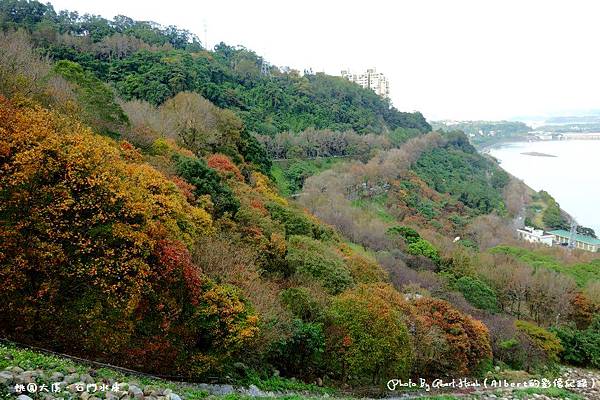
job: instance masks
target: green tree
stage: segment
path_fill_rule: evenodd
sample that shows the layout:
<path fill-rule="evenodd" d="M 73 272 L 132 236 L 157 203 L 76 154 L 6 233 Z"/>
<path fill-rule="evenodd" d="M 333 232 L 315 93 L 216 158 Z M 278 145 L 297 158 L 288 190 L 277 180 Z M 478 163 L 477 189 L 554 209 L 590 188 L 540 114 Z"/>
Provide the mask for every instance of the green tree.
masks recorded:
<path fill-rule="evenodd" d="M 561 354 L 561 360 L 567 363 L 584 367 L 600 368 L 600 315 L 596 315 L 595 319 L 587 329 L 583 330 L 579 330 L 569 327 L 557 327 L 550 330 L 558 336 L 564 350 Z"/>
<path fill-rule="evenodd" d="M 515 327 L 532 341 L 538 350 L 542 351 L 546 358 L 550 362 L 558 362 L 559 358 L 559 355 L 564 349 L 557 335 L 531 322 L 519 320 L 515 322 Z"/>
<path fill-rule="evenodd" d="M 233 215 L 238 210 L 240 205 L 239 201 L 226 183 L 221 178 L 217 172 L 207 166 L 204 160 L 196 158 L 180 156 L 177 161 L 176 166 L 177 174 L 179 175 L 189 183 L 195 186 L 195 194 L 198 196 L 207 194 L 210 195 L 213 202 L 216 214 L 220 216 L 227 212 Z"/>
<path fill-rule="evenodd" d="M 332 372 L 340 375 L 344 381 L 349 375 L 357 382 L 365 382 L 378 383 L 383 379 L 391 377 L 407 377 L 410 371 L 412 360 L 412 349 L 411 340 L 399 305 L 404 303 L 403 296 L 387 285 L 370 285 L 362 284 L 354 289 L 344 292 L 335 299 L 329 311 L 329 350 L 328 355 L 332 358 L 330 367 L 335 368 Z"/>
<path fill-rule="evenodd" d="M 464 296 L 467 301 L 476 307 L 490 312 L 495 313 L 499 311 L 498 301 L 494 290 L 481 280 L 467 276 L 463 276 L 456 281 L 455 286 Z"/>
<path fill-rule="evenodd" d="M 353 285 L 353 280 L 349 272 L 345 266 L 342 257 L 333 249 L 329 248 L 326 244 L 304 236 L 291 236 L 288 240 L 288 252 L 286 258 L 288 264 L 297 274 L 311 277 L 320 282 L 331 294 L 336 294 Z"/>
<path fill-rule="evenodd" d="M 414 255 L 422 256 L 426 257 L 439 264 L 441 260 L 438 250 L 429 242 L 423 239 L 419 239 L 419 240 L 408 245 L 407 250 L 408 253 Z"/>
<path fill-rule="evenodd" d="M 172 26 L 164 27 L 148 21 L 137 21 L 121 15 L 109 20 L 96 16 L 63 11 L 57 14 L 51 5 L 45 5 L 34 0 L 11 0 L 2 2 L 0 9 L 0 23 L 3 30 L 24 28 L 35 37 L 43 52 L 55 60 L 67 60 L 76 62 L 116 89 L 125 100 L 140 99 L 158 106 L 182 91 L 199 93 L 218 107 L 230 109 L 242 118 L 248 131 L 266 134 L 288 131 L 298 132 L 311 127 L 319 129 L 327 128 L 339 131 L 353 130 L 361 134 L 372 133 L 382 134 L 400 128 L 407 129 L 397 135 L 399 141 L 418 133 L 432 130 L 422 114 L 401 112 L 373 92 L 345 79 L 320 73 L 301 76 L 295 71 L 282 72 L 274 66 L 269 69 L 270 75 L 261 75 L 260 66 L 266 61 L 254 52 L 241 46 L 231 46 L 221 43 L 212 51 L 204 51 L 197 37 L 188 31 Z M 117 55 L 103 50 L 106 44 L 124 39 L 123 44 L 137 42 L 134 51 L 122 51 Z M 62 34 L 70 36 L 69 40 L 60 39 Z"/>
<path fill-rule="evenodd" d="M 54 64 L 53 71 L 74 85 L 78 104 L 81 108 L 79 115 L 81 116 L 82 120 L 96 129 L 101 133 L 113 136 L 117 135 L 130 124 L 128 119 L 120 106 L 117 102 L 111 89 L 92 74 L 84 70 L 79 64 L 70 61 L 62 60 Z"/>
<path fill-rule="evenodd" d="M 322 323 L 306 322 L 298 319 L 294 319 L 291 326 L 291 335 L 280 339 L 274 343 L 268 357 L 269 361 L 286 376 L 298 376 L 306 378 L 312 377 L 323 368 L 323 357 L 325 349 L 325 338 Z"/>
<path fill-rule="evenodd" d="M 388 235 L 398 235 L 403 238 L 406 244 L 410 245 L 418 242 L 421 238 L 419 233 L 415 229 L 405 226 L 395 226 L 387 230 Z"/>
<path fill-rule="evenodd" d="M 550 195 L 545 191 L 541 190 L 539 194 L 541 198 L 546 204 L 547 206 L 543 213 L 542 217 L 542 221 L 546 228 L 563 229 L 569 229 L 569 224 L 561 211 L 560 206 L 551 195 Z"/>
<path fill-rule="evenodd" d="M 478 214 L 488 214 L 495 210 L 503 213 L 505 208 L 503 203 L 501 190 L 507 182 L 508 176 L 503 173 L 497 165 L 478 154 L 468 141 L 465 134 L 453 132 L 443 135 L 446 143 L 443 147 L 438 147 L 424 153 L 413 166 L 413 170 L 432 188 L 441 193 L 448 193 L 456 200 L 458 200 Z"/>
<path fill-rule="evenodd" d="M 310 322 L 320 319 L 322 312 L 321 307 L 316 300 L 313 299 L 310 292 L 306 288 L 300 287 L 294 287 L 283 290 L 280 295 L 281 301 L 294 316 L 301 319 L 301 320 Z"/>

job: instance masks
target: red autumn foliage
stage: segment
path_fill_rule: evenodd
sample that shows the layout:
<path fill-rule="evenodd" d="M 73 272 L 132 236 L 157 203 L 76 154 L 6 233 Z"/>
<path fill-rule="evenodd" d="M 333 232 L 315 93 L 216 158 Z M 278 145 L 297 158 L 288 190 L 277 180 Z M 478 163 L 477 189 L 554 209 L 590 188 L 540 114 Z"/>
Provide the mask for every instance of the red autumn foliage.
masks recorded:
<path fill-rule="evenodd" d="M 124 140 L 120 142 L 120 147 L 124 158 L 130 161 L 138 162 L 142 161 L 143 157 L 141 153 L 137 148 L 127 141 L 125 140 Z"/>
<path fill-rule="evenodd" d="M 417 328 L 421 336 L 432 343 L 418 342 L 423 345 L 435 345 L 438 352 L 435 357 L 420 360 L 419 371 L 428 376 L 441 376 L 457 374 L 472 374 L 477 372 L 483 362 L 491 360 L 492 355 L 489 331 L 483 323 L 457 310 L 448 302 L 433 298 L 423 297 L 413 302 L 417 315 Z"/>
<path fill-rule="evenodd" d="M 570 301 L 571 305 L 571 311 L 568 316 L 568 319 L 575 323 L 578 329 L 584 330 L 591 324 L 595 314 L 595 312 L 599 312 L 589 298 L 582 293 L 577 293 L 572 297 Z"/>
<path fill-rule="evenodd" d="M 243 181 L 244 179 L 239 169 L 230 159 L 230 158 L 222 154 L 211 154 L 207 159 L 207 165 L 211 168 L 216 170 L 222 174 L 226 176 L 234 176 L 238 181 Z"/>
<path fill-rule="evenodd" d="M 250 227 L 245 227 L 240 230 L 248 237 L 254 239 L 259 239 L 264 238 L 264 234 L 261 228 L 260 227 L 252 226 L 248 226 Z"/>
<path fill-rule="evenodd" d="M 126 351 L 127 355 L 133 360 L 139 360 L 144 363 L 144 367 L 149 370 L 161 370 L 165 365 L 169 365 L 178 354 L 178 350 L 164 335 L 157 335 L 142 342 Z"/>
<path fill-rule="evenodd" d="M 264 205 L 260 200 L 256 199 L 252 199 L 250 203 L 250 206 L 254 209 L 258 211 L 264 216 L 268 215 L 269 214 L 268 211 Z"/>
<path fill-rule="evenodd" d="M 192 263 L 191 256 L 188 250 L 181 242 L 163 239 L 157 241 L 154 252 L 159 264 L 163 268 L 159 269 L 161 277 L 167 279 L 171 285 L 181 278 L 190 294 L 192 304 L 196 306 L 200 295 L 202 281 L 200 268 Z M 173 276 L 175 274 L 181 276 Z"/>
<path fill-rule="evenodd" d="M 182 193 L 190 203 L 194 204 L 196 199 L 194 193 L 196 187 L 178 176 L 171 177 L 171 181 L 175 183 Z"/>

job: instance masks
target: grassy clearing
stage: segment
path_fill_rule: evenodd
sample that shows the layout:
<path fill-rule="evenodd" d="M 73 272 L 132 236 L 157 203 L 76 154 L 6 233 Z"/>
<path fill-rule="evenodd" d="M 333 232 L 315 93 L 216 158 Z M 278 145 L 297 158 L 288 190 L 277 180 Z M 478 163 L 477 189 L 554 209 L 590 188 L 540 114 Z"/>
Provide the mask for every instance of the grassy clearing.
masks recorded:
<path fill-rule="evenodd" d="M 355 207 L 361 208 L 384 222 L 388 223 L 392 223 L 396 222 L 396 218 L 389 213 L 386 205 L 387 199 L 387 194 L 380 194 L 368 199 L 363 198 L 352 201 L 352 205 Z"/>
<path fill-rule="evenodd" d="M 87 374 L 91 368 L 86 365 L 77 363 L 69 359 L 17 347 L 10 344 L 0 344 L 0 370 L 13 366 L 17 366 L 25 370 L 41 369 L 48 373 L 59 372 L 66 375 L 70 373 Z M 128 374 L 111 368 L 94 368 L 96 381 L 110 381 L 127 382 L 145 386 L 154 386 L 171 389 L 187 400 L 203 399 L 209 396 L 208 392 L 198 388 L 191 384 L 180 383 L 151 377 Z M 306 393 L 306 395 L 283 395 L 277 397 L 280 399 L 290 399 L 315 398 L 325 395 L 332 395 L 336 393 L 335 389 L 327 388 L 279 377 L 264 379 L 250 372 L 248 378 L 238 384 L 244 386 L 255 385 L 260 389 L 265 391 L 280 392 L 294 391 Z M 237 394 L 222 396 L 215 396 L 221 399 L 235 400 L 248 399 L 252 397 Z M 0 393 L 0 399 L 2 399 L 2 393 Z M 102 397 L 103 393 L 97 393 Z"/>
<path fill-rule="evenodd" d="M 300 381 L 279 377 L 275 377 L 263 378 L 252 372 L 250 372 L 247 378 L 239 382 L 244 386 L 255 385 L 260 389 L 265 391 L 280 392 L 287 392 L 291 391 L 304 392 L 308 392 L 318 394 L 334 394 L 336 391 L 332 388 L 322 387 L 312 384 L 308 384 Z"/>
<path fill-rule="evenodd" d="M 280 165 L 275 163 L 271 169 L 271 174 L 277 187 L 282 196 L 288 197 L 292 194 L 289 182 L 286 178 L 284 169 Z"/>
<path fill-rule="evenodd" d="M 355 252 L 368 259 L 374 262 L 376 262 L 376 257 L 375 252 L 362 246 L 362 245 L 347 241 L 343 242 Z"/>

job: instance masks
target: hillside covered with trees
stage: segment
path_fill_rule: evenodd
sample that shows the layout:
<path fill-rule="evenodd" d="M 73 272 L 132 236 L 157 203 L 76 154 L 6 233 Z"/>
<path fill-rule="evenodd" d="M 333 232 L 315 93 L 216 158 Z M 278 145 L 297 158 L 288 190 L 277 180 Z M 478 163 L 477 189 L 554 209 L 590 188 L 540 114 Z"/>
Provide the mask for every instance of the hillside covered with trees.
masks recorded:
<path fill-rule="evenodd" d="M 0 2 L 0 335 L 11 340 L 145 372 L 199 381 L 217 378 L 240 381 L 292 379 L 346 388 L 379 385 L 391 378 L 480 377 L 494 369 L 556 373 L 558 363 L 600 368 L 598 259 L 588 254 L 524 246 L 513 239 L 512 220 L 540 199 L 551 206 L 548 196 L 534 193 L 475 150 L 463 132 L 433 132 L 420 113 L 402 113 L 368 90 L 339 78 L 263 67 L 263 60 L 250 50 L 221 44 L 208 50 L 188 31 L 119 16 L 113 20 L 61 11 L 35 1 L 13 0 Z"/>
<path fill-rule="evenodd" d="M 514 121 L 450 121 L 444 120 L 442 121 L 435 121 L 431 123 L 435 130 L 460 130 L 467 134 L 474 145 L 481 146 L 488 146 L 496 143 L 513 140 L 519 140 L 528 135 L 532 128 L 522 122 Z"/>
<path fill-rule="evenodd" d="M 0 25 L 3 30 L 18 28 L 31 33 L 31 39 L 41 52 L 54 60 L 67 60 L 77 63 L 86 71 L 112 86 L 124 101 L 139 100 L 158 106 L 181 91 L 197 92 L 218 107 L 235 110 L 244 122 L 248 130 L 264 134 L 272 134 L 286 130 L 299 131 L 308 128 L 344 130 L 351 129 L 360 133 L 385 131 L 399 127 L 409 127 L 427 131 L 430 127 L 420 113 L 402 113 L 372 92 L 341 78 L 320 74 L 301 75 L 296 71 L 283 70 L 266 64 L 266 60 L 247 49 L 220 44 L 213 49 L 204 49 L 196 37 L 188 31 L 173 26 L 163 27 L 151 22 L 135 21 L 125 16 L 119 16 L 110 21 L 98 16 L 88 15 L 80 16 L 75 12 L 62 11 L 57 13 L 52 6 L 33 1 L 7 0 L 0 5 Z"/>

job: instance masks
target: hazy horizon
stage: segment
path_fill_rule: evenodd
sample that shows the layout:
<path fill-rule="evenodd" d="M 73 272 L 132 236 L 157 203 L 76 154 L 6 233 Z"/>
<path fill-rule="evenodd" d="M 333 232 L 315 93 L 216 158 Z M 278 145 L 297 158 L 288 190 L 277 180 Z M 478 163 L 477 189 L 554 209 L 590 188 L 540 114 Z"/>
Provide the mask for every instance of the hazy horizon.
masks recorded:
<path fill-rule="evenodd" d="M 352 1 L 317 2 L 313 0 L 281 6 L 281 2 L 265 1 L 258 4 L 231 0 L 203 4 L 172 0 L 166 8 L 156 1 L 105 1 L 51 0 L 55 8 L 95 14 L 108 18 L 121 14 L 140 20 L 149 20 L 190 30 L 210 47 L 221 41 L 231 45 L 242 45 L 256 52 L 274 65 L 291 67 L 300 70 L 307 68 L 336 75 L 344 68 L 359 71 L 373 66 L 389 77 L 393 104 L 402 111 L 420 110 L 428 119 L 486 120 L 516 119 L 520 116 L 580 115 L 583 110 L 596 109 L 600 103 L 600 81 L 596 77 L 600 64 L 600 56 L 594 50 L 600 27 L 595 21 L 600 5 L 589 1 L 502 1 L 480 2 L 463 0 L 452 2 L 428 0 L 390 4 L 381 0 L 367 3 Z"/>

